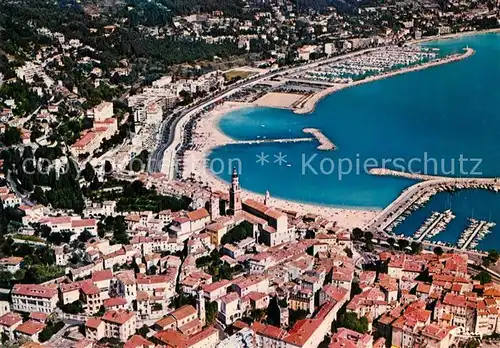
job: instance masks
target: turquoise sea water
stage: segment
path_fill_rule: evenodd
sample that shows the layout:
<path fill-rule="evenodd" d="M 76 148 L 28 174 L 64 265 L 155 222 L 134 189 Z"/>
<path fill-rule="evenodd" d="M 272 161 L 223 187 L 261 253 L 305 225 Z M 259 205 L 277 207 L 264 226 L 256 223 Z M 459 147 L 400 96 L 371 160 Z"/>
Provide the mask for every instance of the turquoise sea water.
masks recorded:
<path fill-rule="evenodd" d="M 335 152 L 324 152 L 316 149 L 317 142 L 300 143 L 244 145 L 230 145 L 214 149 L 209 158 L 218 160 L 213 162 L 213 167 L 222 179 L 229 180 L 231 166 L 241 160 L 241 183 L 244 188 L 261 193 L 268 189 L 273 196 L 299 201 L 338 206 L 384 208 L 406 187 L 415 183 L 411 180 L 392 177 L 378 177 L 367 174 L 363 166 L 402 169 L 407 171 L 458 176 L 467 176 L 474 170 L 473 176 L 500 176 L 500 34 L 487 34 L 429 43 L 426 46 L 439 47 L 444 53 L 459 52 L 468 45 L 476 51 L 475 55 L 465 60 L 405 74 L 343 90 L 321 100 L 312 114 L 298 115 L 286 110 L 266 108 L 249 108 L 236 111 L 223 117 L 219 124 L 222 131 L 235 139 L 280 138 L 304 137 L 303 128 L 317 127 L 339 147 Z M 452 204 L 463 205 L 464 214 L 474 211 L 500 223 L 500 197 L 492 193 L 464 193 L 464 199 L 459 195 L 452 196 Z M 408 230 L 411 235 L 420 222 L 419 214 L 414 214 L 415 224 L 410 219 L 399 227 Z M 430 202 L 428 209 L 441 201 L 448 202 L 441 193 Z M 273 163 L 280 152 L 285 155 L 287 163 Z M 263 165 L 256 162 L 260 153 L 269 156 Z M 350 165 L 352 169 L 349 174 L 340 174 L 346 172 Z M 309 166 L 305 165 L 315 155 Z M 480 159 L 480 167 L 474 168 Z"/>

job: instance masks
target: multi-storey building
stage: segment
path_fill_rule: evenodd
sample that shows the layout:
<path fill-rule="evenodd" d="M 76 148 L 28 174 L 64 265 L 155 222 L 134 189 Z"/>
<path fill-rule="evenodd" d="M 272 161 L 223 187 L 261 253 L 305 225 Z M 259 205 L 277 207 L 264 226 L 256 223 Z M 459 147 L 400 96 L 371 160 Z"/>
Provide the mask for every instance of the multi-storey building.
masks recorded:
<path fill-rule="evenodd" d="M 12 309 L 16 311 L 29 312 L 35 312 L 52 313 L 57 305 L 58 297 L 58 293 L 57 289 L 52 287 L 34 284 L 15 284 L 11 292 L 12 298 Z"/>
<path fill-rule="evenodd" d="M 102 318 L 97 318 L 93 317 L 88 319 L 85 325 L 85 331 L 87 339 L 95 340 L 99 340 L 105 337 L 108 338 L 114 338 L 118 339 L 122 342 L 126 342 L 128 338 L 134 334 L 136 330 L 136 320 L 134 312 L 120 309 L 118 310 L 110 310 L 105 313 Z"/>

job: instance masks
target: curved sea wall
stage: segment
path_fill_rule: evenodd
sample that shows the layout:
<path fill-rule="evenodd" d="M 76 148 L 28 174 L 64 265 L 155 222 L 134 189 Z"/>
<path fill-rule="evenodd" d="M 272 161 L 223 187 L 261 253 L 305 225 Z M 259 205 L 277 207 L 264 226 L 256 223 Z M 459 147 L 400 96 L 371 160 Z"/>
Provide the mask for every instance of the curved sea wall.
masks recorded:
<path fill-rule="evenodd" d="M 463 60 L 472 56 L 475 52 L 473 49 L 468 47 L 463 54 L 456 54 L 429 62 L 394 71 L 387 72 L 361 80 L 345 84 L 341 84 L 323 90 L 313 95 L 308 99 L 302 103 L 300 107 L 293 110 L 297 114 L 305 114 L 313 112 L 318 102 L 325 97 L 340 90 L 379 80 L 403 74 L 421 70 L 441 65 Z"/>

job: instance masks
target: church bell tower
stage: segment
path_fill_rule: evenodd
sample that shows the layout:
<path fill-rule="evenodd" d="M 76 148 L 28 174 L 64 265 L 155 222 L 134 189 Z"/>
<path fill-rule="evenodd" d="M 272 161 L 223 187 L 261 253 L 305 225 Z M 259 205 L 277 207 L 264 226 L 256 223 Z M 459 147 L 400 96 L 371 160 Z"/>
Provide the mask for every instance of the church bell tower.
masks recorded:
<path fill-rule="evenodd" d="M 229 204 L 230 213 L 233 214 L 238 211 L 242 210 L 241 193 L 241 189 L 239 185 L 239 179 L 238 174 L 235 167 L 234 169 L 233 167 L 232 179 L 229 194 L 230 201 Z"/>

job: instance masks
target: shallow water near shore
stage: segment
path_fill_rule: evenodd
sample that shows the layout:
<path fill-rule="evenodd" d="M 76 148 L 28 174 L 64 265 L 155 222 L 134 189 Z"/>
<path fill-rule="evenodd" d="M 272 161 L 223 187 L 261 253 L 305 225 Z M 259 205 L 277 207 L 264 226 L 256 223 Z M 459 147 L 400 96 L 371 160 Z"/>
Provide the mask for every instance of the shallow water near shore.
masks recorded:
<path fill-rule="evenodd" d="M 304 137 L 303 128 L 310 127 L 318 128 L 339 147 L 336 151 L 328 152 L 316 150 L 317 142 L 301 143 L 242 145 L 229 145 L 214 149 L 209 158 L 220 158 L 219 177 L 227 181 L 230 176 L 230 159 L 241 161 L 241 183 L 244 188 L 260 193 L 269 190 L 272 195 L 282 198 L 326 205 L 357 207 L 361 209 L 368 207 L 384 207 L 397 197 L 400 192 L 415 181 L 393 177 L 379 177 L 368 174 L 367 170 L 375 166 L 381 166 L 384 160 L 387 168 L 400 169 L 397 164 L 408 170 L 448 176 L 500 176 L 500 162 L 497 155 L 500 149 L 500 89 L 497 84 L 500 79 L 500 34 L 484 34 L 434 42 L 425 43 L 426 46 L 437 47 L 445 54 L 461 52 L 467 45 L 477 51 L 474 55 L 464 60 L 361 85 L 334 93 L 320 101 L 313 113 L 299 116 L 287 110 L 264 108 L 241 109 L 224 116 L 220 122 L 221 131 L 236 139 L 247 140 L 251 139 Z M 483 203 L 471 197 L 467 203 L 471 207 Z M 491 220 L 500 219 L 500 211 Z"/>

